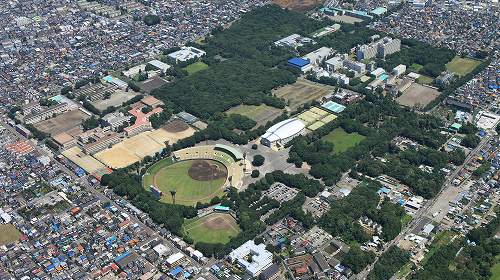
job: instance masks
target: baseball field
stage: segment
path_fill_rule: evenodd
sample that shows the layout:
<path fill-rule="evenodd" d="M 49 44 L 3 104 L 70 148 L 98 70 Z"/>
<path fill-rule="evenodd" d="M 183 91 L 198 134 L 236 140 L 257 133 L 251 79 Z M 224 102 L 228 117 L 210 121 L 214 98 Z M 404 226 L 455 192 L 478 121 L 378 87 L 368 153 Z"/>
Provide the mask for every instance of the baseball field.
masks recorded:
<path fill-rule="evenodd" d="M 222 188 L 227 178 L 228 171 L 226 167 L 218 161 L 201 159 L 180 161 L 175 163 L 171 158 L 167 158 L 158 162 L 149 168 L 143 178 L 143 186 L 148 190 L 152 184 L 164 193 L 160 201 L 167 203 L 174 203 L 171 191 L 175 191 L 175 203 L 185 205 L 194 205 L 198 202 L 208 203 L 213 197 L 221 195 L 224 192 Z"/>
<path fill-rule="evenodd" d="M 196 243 L 201 242 L 214 244 L 218 243 L 225 244 L 229 242 L 231 238 L 237 235 L 241 231 L 235 220 L 231 215 L 223 213 L 213 213 L 203 217 L 186 220 L 182 228 L 184 235 L 189 237 Z"/>

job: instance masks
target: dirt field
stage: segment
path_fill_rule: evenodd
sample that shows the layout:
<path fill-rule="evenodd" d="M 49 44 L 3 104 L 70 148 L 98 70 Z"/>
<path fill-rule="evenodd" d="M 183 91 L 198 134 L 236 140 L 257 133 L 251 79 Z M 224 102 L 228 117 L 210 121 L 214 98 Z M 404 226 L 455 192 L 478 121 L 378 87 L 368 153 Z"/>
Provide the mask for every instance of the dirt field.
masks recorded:
<path fill-rule="evenodd" d="M 324 3 L 324 0 L 273 0 L 273 3 L 278 5 L 284 8 L 288 8 L 289 9 L 299 11 L 306 11 Z"/>
<path fill-rule="evenodd" d="M 18 240 L 22 235 L 21 233 L 14 225 L 10 224 L 0 224 L 0 233 L 1 231 L 0 238 L 0 245 L 4 245 L 9 244 Z"/>
<path fill-rule="evenodd" d="M 227 175 L 227 169 L 221 168 L 217 165 L 213 164 L 209 161 L 202 160 L 198 160 L 194 162 L 190 168 L 189 167 L 188 173 L 191 178 L 198 181 L 209 181 L 214 180 L 220 178 L 225 178 Z"/>
<path fill-rule="evenodd" d="M 49 134 L 54 135 L 62 132 L 67 131 L 75 127 L 80 125 L 82 121 L 89 118 L 88 115 L 79 110 L 75 110 L 66 112 L 53 118 L 37 123 L 34 126 L 41 131 Z"/>
<path fill-rule="evenodd" d="M 413 83 L 403 94 L 395 99 L 398 103 L 404 106 L 420 108 L 424 107 L 431 102 L 441 94 L 438 90 L 425 86 L 421 85 L 417 83 Z"/>
<path fill-rule="evenodd" d="M 283 98 L 289 102 L 289 109 L 293 111 L 302 105 L 306 103 L 317 99 L 327 95 L 333 90 L 333 87 L 324 85 L 317 84 L 307 80 L 300 78 L 293 84 L 284 86 L 272 92 L 278 97 Z"/>
<path fill-rule="evenodd" d="M 237 235 L 240 230 L 238 225 L 233 217 L 228 214 L 220 213 L 213 213 L 206 216 L 186 221 L 183 227 L 183 233 L 193 239 L 195 243 L 199 242 L 214 243 L 220 243 L 224 244 L 229 242 L 230 238 Z"/>
<path fill-rule="evenodd" d="M 281 109 L 276 108 L 262 104 L 258 106 L 250 105 L 239 105 L 230 109 L 225 113 L 230 114 L 238 114 L 246 116 L 257 122 L 257 126 L 261 125 L 265 125 L 267 122 L 272 120 L 277 117 L 282 113 Z"/>
<path fill-rule="evenodd" d="M 155 89 L 159 88 L 162 86 L 167 84 L 168 82 L 161 78 L 157 76 L 140 83 L 139 87 L 145 91 L 145 92 L 150 93 Z"/>
<path fill-rule="evenodd" d="M 167 131 L 167 132 L 176 133 L 184 131 L 188 129 L 189 129 L 189 125 L 188 125 L 184 122 L 180 120 L 174 120 L 163 127 L 163 129 Z"/>
<path fill-rule="evenodd" d="M 101 100 L 96 101 L 92 103 L 99 111 L 103 111 L 109 107 L 112 106 L 119 107 L 125 102 L 131 99 L 137 95 L 139 95 L 138 94 L 132 91 L 130 91 L 126 92 L 121 90 L 117 90 L 113 93 L 109 99 Z"/>
<path fill-rule="evenodd" d="M 346 15 L 338 15 L 336 16 L 329 16 L 329 18 L 337 22 L 352 24 L 360 22 L 361 22 L 364 20 L 357 18 Z"/>
<path fill-rule="evenodd" d="M 128 166 L 143 159 L 145 157 L 149 155 L 153 155 L 157 152 L 160 152 L 165 146 L 167 142 L 171 144 L 175 143 L 179 140 L 190 136 L 194 134 L 195 130 L 181 121 L 175 122 L 168 124 L 164 127 L 156 130 L 144 132 L 127 139 L 126 139 L 110 148 L 95 154 L 94 157 L 106 165 L 111 168 L 120 168 Z M 170 132 L 166 130 L 174 130 L 179 132 Z M 187 129 L 181 130 L 182 128 L 186 128 L 187 125 Z"/>
<path fill-rule="evenodd" d="M 82 151 L 79 147 L 73 147 L 69 149 L 62 152 L 63 155 L 71 161 L 79 166 L 83 169 L 88 173 L 91 173 L 95 172 L 100 169 L 105 167 L 103 164 L 91 156 L 87 155 L 84 153 Z"/>

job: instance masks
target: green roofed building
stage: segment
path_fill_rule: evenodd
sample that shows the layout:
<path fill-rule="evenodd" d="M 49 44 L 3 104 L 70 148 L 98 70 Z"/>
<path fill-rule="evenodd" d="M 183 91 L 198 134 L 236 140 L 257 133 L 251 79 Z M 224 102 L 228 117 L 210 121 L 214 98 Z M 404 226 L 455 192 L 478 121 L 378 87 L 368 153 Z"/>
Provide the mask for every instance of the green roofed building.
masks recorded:
<path fill-rule="evenodd" d="M 215 149 L 221 150 L 228 153 L 237 161 L 243 159 L 243 154 L 238 149 L 222 144 L 216 144 L 215 147 Z"/>
<path fill-rule="evenodd" d="M 450 125 L 449 129 L 453 131 L 459 131 L 462 126 L 461 124 L 457 123 L 452 123 L 454 124 Z"/>

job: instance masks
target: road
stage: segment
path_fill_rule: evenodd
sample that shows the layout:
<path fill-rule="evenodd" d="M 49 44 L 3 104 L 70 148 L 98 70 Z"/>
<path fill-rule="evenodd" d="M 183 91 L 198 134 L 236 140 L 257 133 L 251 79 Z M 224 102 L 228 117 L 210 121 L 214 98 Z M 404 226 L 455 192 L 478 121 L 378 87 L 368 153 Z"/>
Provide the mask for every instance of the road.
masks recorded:
<path fill-rule="evenodd" d="M 156 231 L 145 224 L 133 214 L 119 205 L 102 193 L 93 187 L 88 183 L 88 175 L 81 177 L 77 177 L 75 173 L 59 161 L 54 159 L 52 155 L 38 146 L 33 146 L 37 152 L 50 158 L 50 160 L 58 165 L 58 167 L 77 182 L 84 186 L 87 191 L 92 194 L 96 197 L 102 202 L 109 202 L 121 212 L 126 213 L 129 215 L 131 223 L 136 223 L 145 231 L 152 237 L 157 237 L 174 252 L 179 250 L 173 245 L 171 241 L 164 238 Z M 0 124 L 7 129 L 17 137 L 24 140 L 29 140 L 19 133 L 12 127 L 2 120 L 0 120 Z M 192 264 L 198 267 L 203 267 L 197 261 L 187 256 L 190 260 Z"/>
<path fill-rule="evenodd" d="M 488 137 L 483 138 L 479 145 L 472 151 L 469 154 L 466 158 L 463 165 L 460 166 L 451 174 L 447 178 L 443 184 L 443 187 L 437 195 L 433 199 L 428 201 L 415 215 L 415 218 L 402 230 L 398 236 L 391 241 L 385 244 L 383 248 L 376 257 L 375 262 L 366 268 L 361 272 L 353 278 L 359 280 L 366 279 L 370 271 L 372 270 L 375 263 L 378 259 L 386 250 L 392 246 L 397 244 L 408 234 L 416 230 L 418 230 L 417 227 L 421 223 L 423 219 L 432 219 L 433 210 L 433 206 L 436 202 L 440 200 L 443 193 L 449 188 L 455 188 L 452 183 L 454 179 L 458 176 L 459 172 L 472 160 L 477 153 L 491 138 L 491 136 L 486 136 Z"/>

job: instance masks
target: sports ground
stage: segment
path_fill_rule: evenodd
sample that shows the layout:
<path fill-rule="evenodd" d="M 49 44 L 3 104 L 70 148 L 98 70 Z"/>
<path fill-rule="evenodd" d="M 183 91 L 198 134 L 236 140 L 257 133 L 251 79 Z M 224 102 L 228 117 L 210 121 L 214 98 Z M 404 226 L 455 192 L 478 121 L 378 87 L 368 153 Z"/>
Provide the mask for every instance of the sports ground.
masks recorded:
<path fill-rule="evenodd" d="M 432 87 L 421 85 L 417 83 L 413 83 L 402 95 L 396 98 L 396 102 L 404 106 L 422 108 L 424 107 L 438 97 L 441 93 L 436 89 Z"/>
<path fill-rule="evenodd" d="M 267 122 L 272 120 L 278 116 L 282 113 L 281 109 L 276 108 L 262 104 L 260 105 L 239 105 L 228 110 L 226 113 L 231 114 L 238 114 L 243 115 L 257 122 L 258 125 L 265 125 Z"/>
<path fill-rule="evenodd" d="M 3 245 L 11 243 L 17 241 L 22 235 L 21 233 L 14 225 L 10 224 L 0 224 L 0 233 L 1 231 L 0 238 L 0 245 Z"/>
<path fill-rule="evenodd" d="M 183 69 L 187 71 L 189 75 L 191 75 L 195 73 L 206 69 L 210 67 L 209 66 L 203 62 L 199 61 L 185 67 L 185 68 Z"/>
<path fill-rule="evenodd" d="M 172 197 L 170 192 L 175 190 L 175 203 L 185 205 L 194 205 L 198 202 L 208 203 L 213 197 L 221 195 L 223 191 L 222 187 L 226 181 L 228 172 L 226 167 L 220 162 L 213 160 L 199 159 L 174 162 L 172 158 L 168 158 L 158 162 L 149 168 L 143 178 L 143 186 L 148 190 L 152 184 L 164 193 L 160 201 L 167 203 L 173 203 Z"/>
<path fill-rule="evenodd" d="M 192 239 L 196 243 L 201 242 L 214 244 L 218 243 L 225 244 L 229 242 L 231 238 L 237 235 L 241 231 L 236 221 L 231 215 L 222 213 L 212 213 L 203 217 L 186 220 L 182 228 L 183 234 Z"/>
<path fill-rule="evenodd" d="M 320 98 L 329 94 L 333 89 L 333 87 L 312 82 L 303 78 L 298 78 L 296 82 L 292 84 L 281 87 L 273 91 L 273 93 L 276 97 L 285 99 L 288 103 L 289 110 L 295 110 L 299 107 L 304 104 Z"/>
<path fill-rule="evenodd" d="M 481 61 L 473 59 L 467 58 L 462 58 L 457 56 L 453 58 L 453 60 L 446 64 L 446 69 L 460 76 L 464 76 L 471 72 L 472 71 L 478 66 L 481 64 Z"/>
<path fill-rule="evenodd" d="M 331 132 L 327 135 L 323 137 L 323 141 L 324 140 L 333 144 L 333 149 L 332 154 L 338 154 L 343 152 L 350 148 L 355 146 L 361 142 L 366 137 L 357 133 L 347 133 L 343 128 L 337 128 Z"/>

